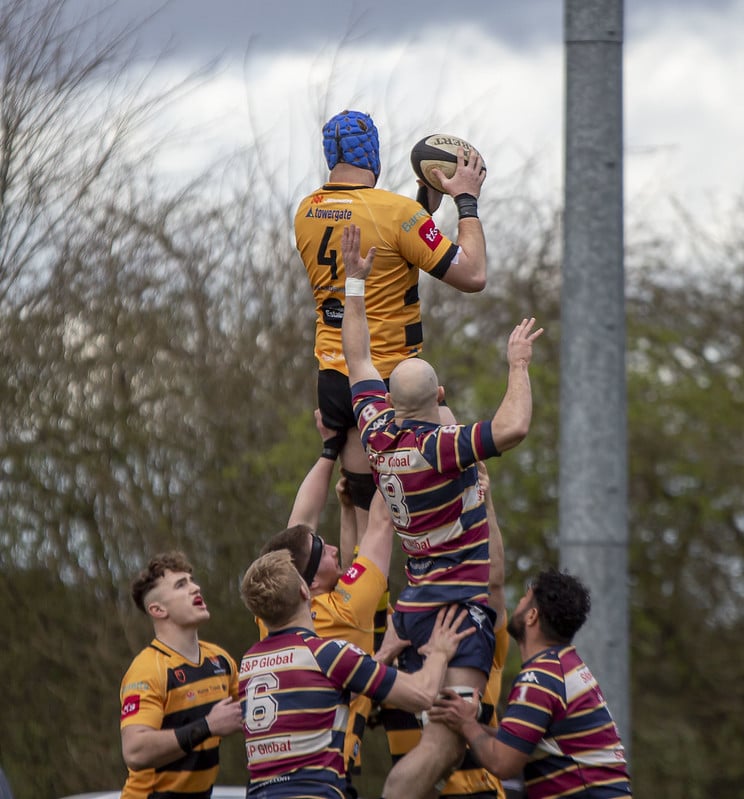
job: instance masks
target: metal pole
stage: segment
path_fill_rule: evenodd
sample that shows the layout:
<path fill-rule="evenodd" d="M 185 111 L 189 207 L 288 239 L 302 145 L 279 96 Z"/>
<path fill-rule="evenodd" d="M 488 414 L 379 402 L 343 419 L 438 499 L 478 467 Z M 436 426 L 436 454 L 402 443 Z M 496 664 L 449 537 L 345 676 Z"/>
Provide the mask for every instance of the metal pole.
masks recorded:
<path fill-rule="evenodd" d="M 623 231 L 623 139 L 622 96 L 623 0 L 565 0 L 565 206 L 563 278 L 561 302 L 560 472 L 559 526 L 561 567 L 580 577 L 592 591 L 592 614 L 577 638 L 577 647 L 599 681 L 629 754 L 630 750 L 629 682 L 628 678 L 627 461 Z"/>

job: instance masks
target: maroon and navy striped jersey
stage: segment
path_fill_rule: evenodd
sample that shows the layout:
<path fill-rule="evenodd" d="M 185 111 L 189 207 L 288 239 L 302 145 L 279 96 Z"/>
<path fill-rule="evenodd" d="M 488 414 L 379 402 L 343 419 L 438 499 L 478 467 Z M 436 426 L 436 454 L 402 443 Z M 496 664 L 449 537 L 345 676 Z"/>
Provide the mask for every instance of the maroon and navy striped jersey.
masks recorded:
<path fill-rule="evenodd" d="M 512 686 L 496 737 L 505 744 L 531 756 L 524 773 L 528 799 L 549 799 L 566 796 L 578 799 L 606 799 L 632 796 L 624 749 L 614 722 L 596 680 L 573 646 L 549 648 L 524 663 Z"/>
<path fill-rule="evenodd" d="M 396 671 L 379 663 L 356 646 L 345 641 L 320 639 L 313 631 L 302 628 L 291 628 L 269 635 L 246 652 L 241 661 L 239 677 L 239 692 L 243 714 L 243 727 L 250 779 L 249 796 L 277 799 L 304 796 L 338 799 L 344 796 L 344 739 L 348 721 L 350 693 L 363 694 L 381 702 L 388 694 L 395 680 Z"/>
<path fill-rule="evenodd" d="M 474 601 L 486 604 L 488 596 L 488 528 L 485 505 L 478 488 L 477 461 L 499 455 L 492 438 L 490 422 L 448 425 L 406 420 L 399 427 L 394 420 L 394 411 L 385 400 L 386 387 L 382 381 L 366 380 L 352 386 L 354 411 L 376 482 L 391 512 L 395 528 L 408 559 L 406 567 L 408 585 L 400 595 L 395 608 L 400 611 L 427 611 L 447 603 Z"/>

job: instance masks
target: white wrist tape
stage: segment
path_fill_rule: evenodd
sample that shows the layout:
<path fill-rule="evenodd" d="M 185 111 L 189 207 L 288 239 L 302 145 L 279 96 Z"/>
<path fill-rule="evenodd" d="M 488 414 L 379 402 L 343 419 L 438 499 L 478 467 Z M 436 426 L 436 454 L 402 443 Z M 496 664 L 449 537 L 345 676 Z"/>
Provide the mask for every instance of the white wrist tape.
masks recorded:
<path fill-rule="evenodd" d="M 345 281 L 345 292 L 346 296 L 356 296 L 361 297 L 365 296 L 365 283 L 364 279 L 347 277 Z"/>

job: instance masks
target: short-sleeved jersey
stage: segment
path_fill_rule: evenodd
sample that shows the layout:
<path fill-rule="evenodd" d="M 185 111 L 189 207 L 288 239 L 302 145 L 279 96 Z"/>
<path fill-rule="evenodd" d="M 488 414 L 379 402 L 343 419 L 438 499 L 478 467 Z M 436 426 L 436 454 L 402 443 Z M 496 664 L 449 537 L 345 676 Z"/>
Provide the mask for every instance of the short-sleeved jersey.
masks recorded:
<path fill-rule="evenodd" d="M 395 609 L 399 611 L 428 611 L 447 603 L 475 601 L 485 604 L 488 598 L 488 526 L 484 501 L 479 491 L 476 462 L 499 454 L 493 442 L 490 422 L 444 426 L 432 423 L 406 420 L 399 427 L 394 420 L 394 411 L 385 400 L 386 387 L 381 380 L 365 380 L 352 387 L 354 411 L 375 480 L 390 510 L 395 528 L 408 559 L 406 566 L 408 584 L 400 594 Z"/>
<path fill-rule="evenodd" d="M 440 795 L 445 796 L 466 796 L 474 794 L 490 794 L 499 799 L 504 799 L 504 791 L 500 780 L 479 765 L 468 748 L 461 765 L 450 777 Z M 503 670 L 508 652 L 509 640 L 506 628 L 506 619 L 503 615 L 495 632 L 496 643 L 492 667 L 481 700 L 481 723 L 494 727 L 498 727 L 498 717 L 496 709 L 500 696 Z M 401 710 L 384 707 L 381 714 L 393 763 L 395 763 L 417 745 L 421 736 L 420 724 L 414 715 Z"/>
<path fill-rule="evenodd" d="M 388 377 L 398 362 L 421 352 L 423 341 L 418 285 L 419 271 L 423 270 L 438 278 L 444 278 L 458 247 L 440 233 L 429 213 L 416 201 L 388 191 L 362 186 L 327 184 L 300 202 L 294 221 L 296 245 L 308 274 L 316 305 L 315 353 L 320 369 L 331 369 L 348 374 L 342 348 L 341 329 L 345 297 L 345 272 L 341 256 L 341 236 L 344 227 L 352 223 L 361 228 L 361 250 L 366 253 L 371 246 L 376 246 L 375 268 L 366 281 L 365 302 L 370 333 L 371 358 L 382 377 Z"/>
<path fill-rule="evenodd" d="M 321 639 L 314 632 L 301 628 L 292 628 L 269 635 L 246 652 L 240 666 L 240 695 L 243 713 L 247 757 L 250 774 L 249 796 L 289 799 L 300 796 L 336 799 L 343 797 L 344 779 L 343 751 L 350 693 L 360 693 L 380 702 L 387 696 L 395 681 L 396 671 L 376 661 L 354 645 L 344 641 Z"/>
<path fill-rule="evenodd" d="M 529 799 L 550 799 L 569 795 L 578 799 L 606 799 L 631 796 L 631 789 L 624 750 L 614 721 L 593 675 L 572 646 L 548 648 L 524 663 L 512 686 L 506 710 L 496 735 L 504 743 L 532 757 L 524 769 L 525 785 Z"/>
<path fill-rule="evenodd" d="M 316 634 L 323 639 L 342 639 L 354 644 L 370 655 L 373 651 L 373 639 L 375 615 L 381 599 L 387 588 L 387 580 L 376 564 L 365 556 L 358 556 L 339 580 L 333 591 L 313 596 L 311 600 L 311 613 Z M 349 721 L 345 743 L 345 763 L 354 767 L 358 765 L 361 740 L 372 704 L 367 697 L 357 695 L 351 700 Z M 257 620 L 261 640 L 267 636 L 267 630 L 261 621 Z"/>
<path fill-rule="evenodd" d="M 120 691 L 121 707 L 121 729 L 133 725 L 142 725 L 156 729 L 173 729 L 205 717 L 216 703 L 228 697 L 238 698 L 238 679 L 237 664 L 224 649 L 208 642 L 200 642 L 200 660 L 196 664 L 155 638 L 151 643 L 136 656 L 123 678 Z M 177 796 L 192 799 L 207 799 L 218 774 L 220 737 L 212 736 L 196 747 L 193 751 L 158 769 L 130 770 L 121 795 L 123 799 L 146 799 L 151 796 Z"/>

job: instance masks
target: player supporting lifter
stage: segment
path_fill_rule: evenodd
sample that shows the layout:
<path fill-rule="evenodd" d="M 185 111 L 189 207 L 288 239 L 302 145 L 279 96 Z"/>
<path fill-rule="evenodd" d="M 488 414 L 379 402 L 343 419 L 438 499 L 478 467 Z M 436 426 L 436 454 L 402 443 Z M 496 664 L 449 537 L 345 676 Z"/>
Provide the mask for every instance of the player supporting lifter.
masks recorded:
<path fill-rule="evenodd" d="M 478 465 L 479 477 L 479 490 L 483 493 L 486 506 L 489 530 L 489 604 L 497 617 L 494 625 L 495 647 L 491 669 L 485 689 L 480 701 L 480 713 L 478 717 L 481 724 L 494 728 L 498 726 L 497 705 L 501 694 L 502 676 L 509 646 L 504 588 L 505 576 L 503 542 L 490 491 L 490 479 L 485 464 L 481 461 Z M 521 797 L 521 791 L 514 792 L 486 769 L 481 766 L 469 748 L 462 762 L 438 794 L 444 799 L 501 799 Z M 419 742 L 421 735 L 421 726 L 414 715 L 383 704 L 381 715 L 384 724 L 393 763 L 397 762 Z M 400 657 L 397 664 L 405 670 L 405 663 Z"/>
<path fill-rule="evenodd" d="M 440 425 L 438 403 L 443 391 L 431 366 L 422 359 L 403 360 L 391 374 L 389 394 L 372 362 L 365 306 L 366 278 L 370 274 L 376 251 L 372 246 L 363 260 L 360 255 L 360 230 L 353 224 L 344 229 L 341 249 L 346 269 L 346 304 L 342 333 L 356 418 L 380 488 L 385 498 L 408 559 L 406 568 L 408 584 L 399 596 L 394 617 L 398 634 L 418 648 L 426 641 L 439 606 L 457 602 L 469 609 L 469 623 L 478 630 L 452 659 L 445 679 L 448 685 L 482 692 L 492 664 L 494 645 L 493 614 L 488 605 L 488 523 L 483 497 L 479 494 L 476 462 L 497 455 L 518 445 L 528 433 L 533 405 L 528 371 L 533 343 L 543 331 L 534 329 L 535 319 L 524 319 L 510 334 L 507 350 L 509 369 L 506 393 L 492 420 L 468 425 Z M 442 724 L 430 723 L 424 727 L 421 742 L 390 771 L 383 791 L 387 799 L 423 797 L 460 762 L 465 749 L 462 740 Z"/>
<path fill-rule="evenodd" d="M 480 156 L 465 164 L 463 151 L 458 156 L 457 170 L 450 180 L 438 172 L 445 191 L 453 197 L 459 212 L 457 241 L 453 243 L 439 231 L 428 210 L 418 201 L 376 187 L 381 167 L 378 132 L 370 115 L 347 109 L 329 119 L 322 129 L 324 153 L 330 172 L 327 183 L 300 201 L 294 223 L 297 247 L 310 280 L 316 307 L 315 355 L 318 362 L 318 402 L 324 425 L 335 432 L 325 445 L 329 454 L 338 450 L 354 504 L 359 509 L 357 529 L 363 532 L 374 487 L 367 460 L 360 444 L 350 400 L 348 372 L 342 349 L 341 328 L 345 302 L 345 271 L 340 255 L 342 228 L 352 222 L 360 228 L 364 247 L 377 243 L 377 265 L 367 284 L 367 308 L 370 321 L 372 362 L 385 380 L 399 362 L 422 352 L 423 336 L 418 288 L 420 269 L 463 292 L 479 292 L 486 285 L 486 249 L 483 231 L 477 212 L 477 201 L 485 175 Z M 432 211 L 437 209 L 443 196 L 431 188 L 425 193 L 422 185 L 419 196 Z"/>

